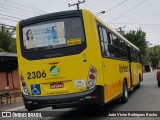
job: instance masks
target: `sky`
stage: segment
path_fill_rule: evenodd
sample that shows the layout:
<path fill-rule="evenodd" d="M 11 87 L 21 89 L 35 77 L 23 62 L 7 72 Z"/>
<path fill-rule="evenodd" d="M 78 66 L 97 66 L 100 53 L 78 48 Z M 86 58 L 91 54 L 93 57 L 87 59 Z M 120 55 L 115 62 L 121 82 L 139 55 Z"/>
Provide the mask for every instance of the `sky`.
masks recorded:
<path fill-rule="evenodd" d="M 138 30 L 140 27 L 145 33 L 146 31 L 146 40 L 149 41 L 150 45 L 152 46 L 156 45 L 160 45 L 160 0 L 86 0 L 85 2 L 80 5 L 80 9 L 87 9 L 96 14 L 105 22 L 111 26 L 113 28 L 117 29 L 121 26 L 125 32 L 129 32 L 131 30 Z M 62 11 L 71 10 L 75 10 L 76 6 L 68 7 L 68 3 L 72 4 L 77 2 L 78 0 L 0 0 L 0 24 L 4 24 L 14 26 L 16 26 L 17 22 L 21 20 L 40 15 Z M 98 14 L 102 11 L 107 11 L 103 14 Z"/>

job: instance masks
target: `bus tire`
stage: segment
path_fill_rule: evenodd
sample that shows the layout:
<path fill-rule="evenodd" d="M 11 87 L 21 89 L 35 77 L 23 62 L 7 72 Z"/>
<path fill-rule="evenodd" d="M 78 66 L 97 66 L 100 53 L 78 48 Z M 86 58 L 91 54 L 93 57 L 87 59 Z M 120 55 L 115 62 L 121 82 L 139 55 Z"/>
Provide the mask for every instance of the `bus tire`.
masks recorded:
<path fill-rule="evenodd" d="M 141 87 L 140 83 L 141 81 L 141 75 L 139 75 L 139 82 L 137 86 L 135 88 L 137 89 Z"/>
<path fill-rule="evenodd" d="M 27 109 L 27 111 L 33 111 L 31 109 Z"/>
<path fill-rule="evenodd" d="M 137 89 L 141 87 L 140 82 L 139 83 L 136 87 Z"/>
<path fill-rule="evenodd" d="M 121 98 L 121 103 L 127 103 L 128 99 L 128 89 L 126 79 L 123 83 L 123 94 Z"/>

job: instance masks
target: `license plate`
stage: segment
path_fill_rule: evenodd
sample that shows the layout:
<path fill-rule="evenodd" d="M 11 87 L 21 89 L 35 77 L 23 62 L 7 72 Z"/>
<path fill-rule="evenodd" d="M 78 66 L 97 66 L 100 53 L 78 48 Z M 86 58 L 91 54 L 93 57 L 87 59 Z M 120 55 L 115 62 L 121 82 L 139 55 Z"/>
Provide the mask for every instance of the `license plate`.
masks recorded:
<path fill-rule="evenodd" d="M 50 84 L 50 87 L 51 89 L 62 88 L 64 87 L 64 84 L 62 83 L 54 83 Z"/>

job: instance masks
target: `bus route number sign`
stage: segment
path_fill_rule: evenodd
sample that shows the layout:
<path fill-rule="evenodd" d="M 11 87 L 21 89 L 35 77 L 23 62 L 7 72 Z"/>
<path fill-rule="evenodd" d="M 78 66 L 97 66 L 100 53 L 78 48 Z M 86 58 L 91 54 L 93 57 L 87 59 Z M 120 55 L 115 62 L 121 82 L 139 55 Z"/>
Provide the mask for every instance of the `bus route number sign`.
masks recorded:
<path fill-rule="evenodd" d="M 34 72 L 36 71 L 30 72 L 28 72 L 27 75 L 28 77 L 26 78 L 30 79 L 34 79 L 43 77 L 44 79 L 46 76 L 46 74 L 44 70 L 41 72 L 42 71 L 38 71 Z"/>

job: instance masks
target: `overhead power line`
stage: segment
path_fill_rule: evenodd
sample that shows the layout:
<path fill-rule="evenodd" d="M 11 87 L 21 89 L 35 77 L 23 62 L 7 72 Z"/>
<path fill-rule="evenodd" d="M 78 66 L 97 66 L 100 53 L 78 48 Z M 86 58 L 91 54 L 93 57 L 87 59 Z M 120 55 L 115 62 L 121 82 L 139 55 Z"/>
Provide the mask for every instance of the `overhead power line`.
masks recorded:
<path fill-rule="evenodd" d="M 8 17 L 11 18 L 18 19 L 18 20 L 22 18 L 20 18 L 11 16 L 2 14 L 0 14 L 2 16 Z"/>
<path fill-rule="evenodd" d="M 136 8 L 148 0 L 143 0 L 143 1 L 139 3 L 135 6 L 131 8 L 117 17 L 114 19 L 109 22 L 112 22 L 118 19 L 126 14 Z"/>
<path fill-rule="evenodd" d="M 16 29 L 16 27 L 14 26 L 3 24 L 0 23 L 0 26 L 5 26 L 7 28 Z"/>
<path fill-rule="evenodd" d="M 90 1 L 88 0 L 85 2 L 88 3 L 92 5 L 93 6 L 95 6 L 93 8 L 95 9 L 96 8 L 99 12 L 96 12 L 96 16 L 98 14 L 99 16 L 100 11 L 103 12 L 103 11 L 107 12 L 104 10 L 102 10 L 94 4 L 92 2 L 88 2 Z M 125 2 L 128 0 L 126 0 L 113 7 L 110 9 L 113 9 L 119 6 Z M 107 21 L 109 20 L 105 20 L 107 19 L 103 17 L 105 16 L 102 17 L 101 15 L 100 17 L 108 23 Z M 109 15 L 107 13 L 107 17 L 108 15 L 112 20 L 113 18 Z M 118 27 L 116 24 L 115 27 Z M 117 19 L 116 21 L 118 22 Z M 108 11 L 108 10 L 107 9 L 107 11 Z"/>
<path fill-rule="evenodd" d="M 95 12 L 96 14 L 97 12 L 96 16 L 98 14 L 97 11 L 97 10 L 95 10 L 93 6 L 91 9 L 91 7 L 85 4 L 84 5 L 85 7 Z M 106 21 L 108 21 L 103 17 L 101 16 L 102 19 Z M 98 7 L 96 8 L 98 9 Z M 95 5 L 94 4 L 94 6 L 95 6 Z M 99 10 L 100 12 L 100 9 Z"/>
<path fill-rule="evenodd" d="M 30 17 L 28 16 L 27 16 L 20 14 L 8 11 L 2 10 L 0 10 L 1 12 L 10 13 L 16 15 L 22 16 L 25 17 Z"/>
<path fill-rule="evenodd" d="M 27 12 L 23 12 L 18 10 L 12 9 L 5 7 L 1 6 L 0 8 L 2 8 L 6 10 L 18 12 L 22 12 L 20 13 L 25 14 L 32 16 L 36 14 L 30 14 Z"/>
<path fill-rule="evenodd" d="M 68 4 L 69 3 L 64 0 L 63 1 Z"/>
<path fill-rule="evenodd" d="M 102 11 L 98 13 L 95 15 L 97 16 L 101 14 L 104 14 L 105 12 L 106 11 Z"/>
<path fill-rule="evenodd" d="M 93 6 L 95 7 L 93 8 L 95 8 L 99 11 L 103 11 L 101 9 L 96 6 L 96 5 L 91 2 L 88 1 L 90 0 L 87 0 L 86 2 L 87 4 L 87 2 Z"/>
<path fill-rule="evenodd" d="M 7 0 L 4 0 L 4 1 L 14 4 L 28 8 L 32 9 L 33 10 L 39 11 L 44 13 L 48 13 L 45 11 L 44 11 L 34 8 L 21 4 L 11 1 Z"/>
<path fill-rule="evenodd" d="M 139 25 L 146 25 L 151 26 L 149 25 L 153 26 L 151 25 L 157 26 L 155 25 L 160 25 L 160 24 L 156 24 L 146 23 L 115 23 L 109 22 L 109 24 L 126 24 Z"/>
<path fill-rule="evenodd" d="M 12 19 L 10 18 L 0 17 L 0 19 L 11 21 L 17 22 L 19 20 Z"/>
<path fill-rule="evenodd" d="M 124 0 L 124 1 L 109 9 L 104 12 L 108 12 L 116 8 L 122 4 L 128 1 L 126 0 Z M 93 5 L 97 10 L 102 11 L 102 10 L 97 7 L 97 6 L 92 3 L 88 1 L 87 2 Z"/>
<path fill-rule="evenodd" d="M 155 34 L 160 35 L 160 33 L 157 33 L 147 32 L 147 34 Z"/>
<path fill-rule="evenodd" d="M 124 0 L 124 1 L 111 8 L 104 12 L 108 12 L 116 8 L 122 4 L 128 1 L 126 0 Z"/>
<path fill-rule="evenodd" d="M 35 14 L 39 14 L 39 13 L 27 10 L 15 7 L 11 6 L 6 4 L 0 3 L 1 5 L 8 6 L 8 7 L 20 10 L 24 11 L 29 12 L 35 15 Z"/>
<path fill-rule="evenodd" d="M 91 8 L 91 7 L 86 4 L 83 5 L 87 8 L 89 9 L 87 10 L 91 10 L 91 11 L 96 13 L 96 10 Z"/>

